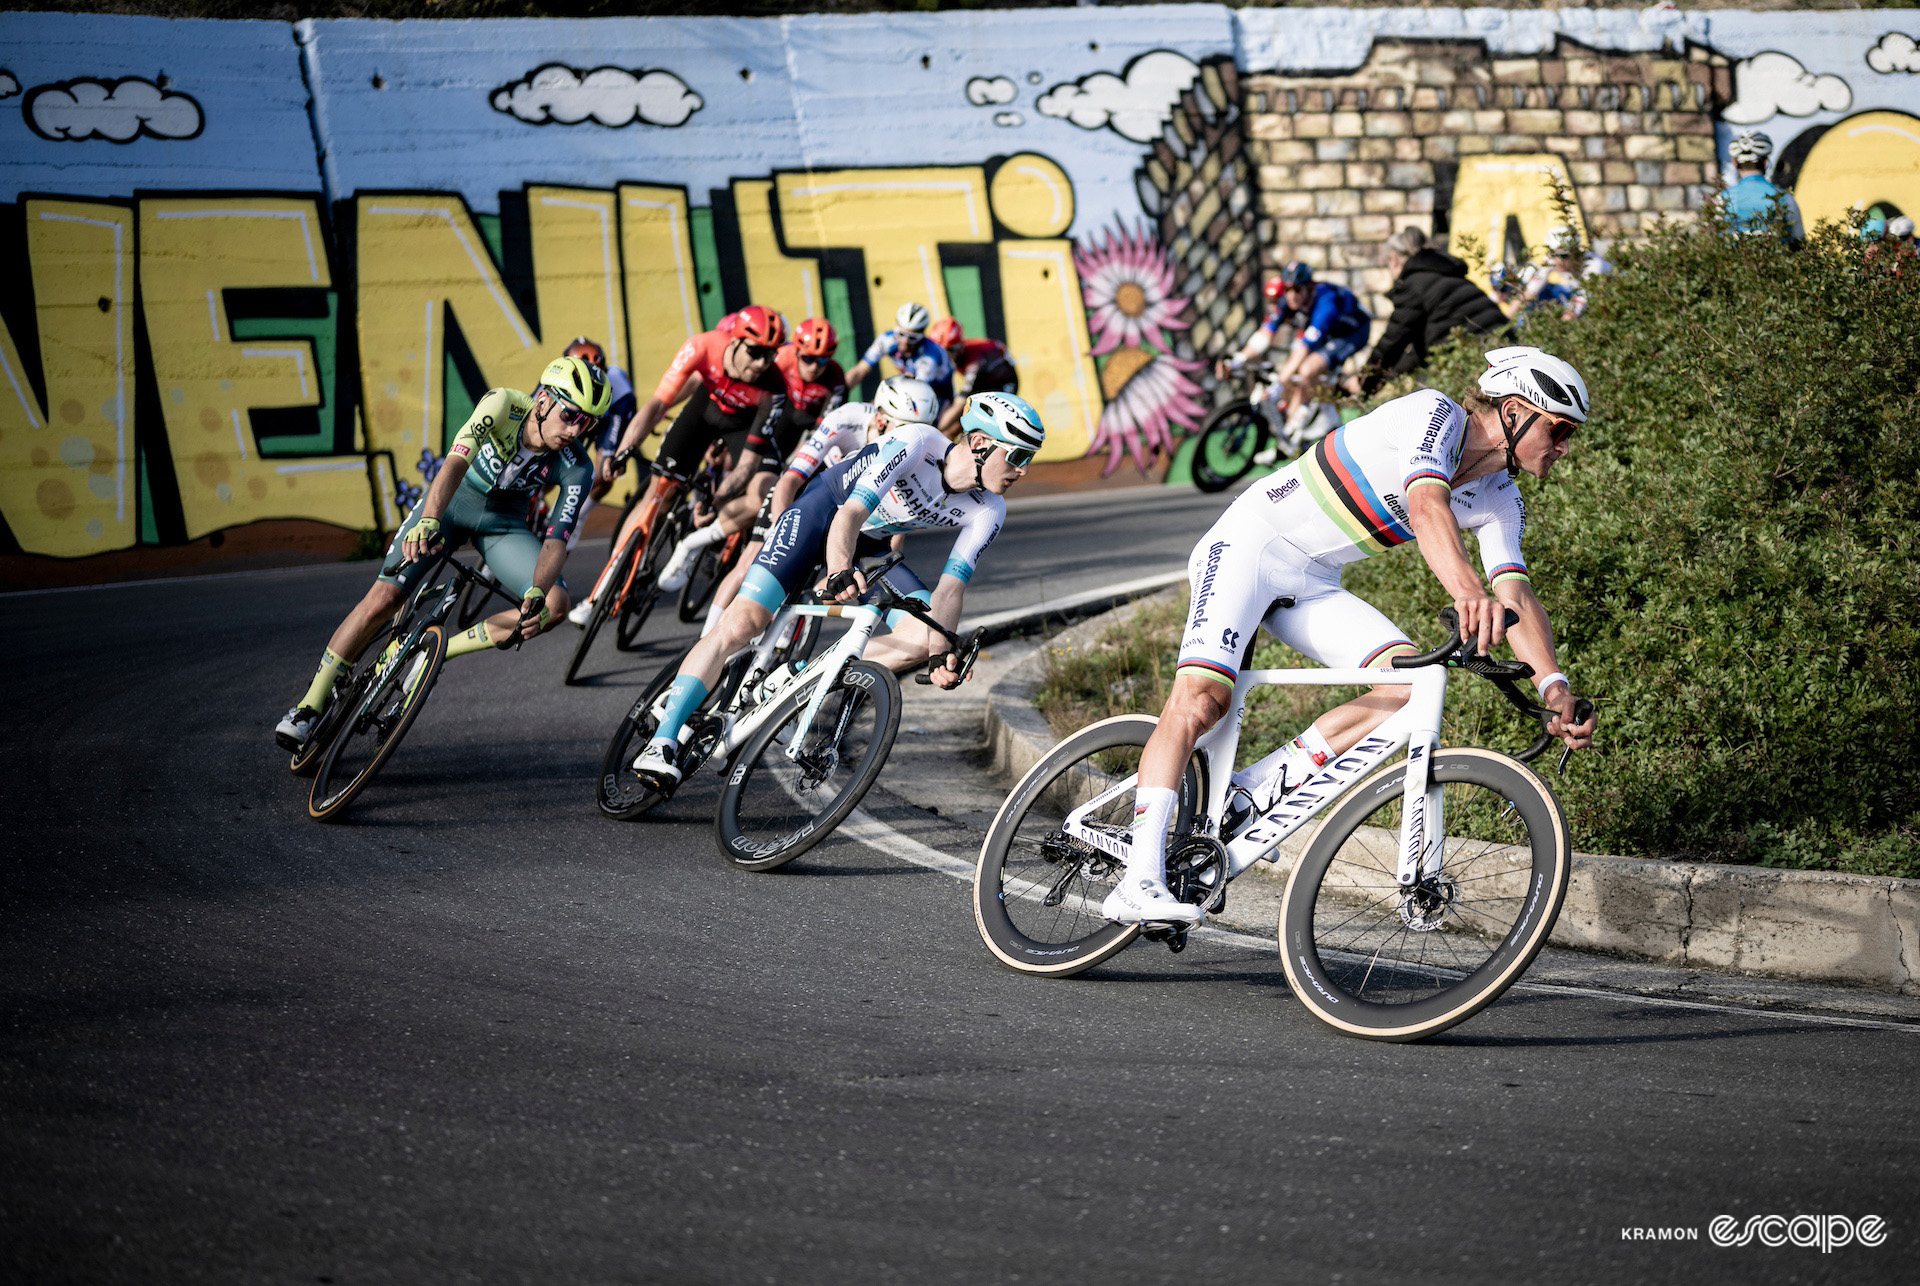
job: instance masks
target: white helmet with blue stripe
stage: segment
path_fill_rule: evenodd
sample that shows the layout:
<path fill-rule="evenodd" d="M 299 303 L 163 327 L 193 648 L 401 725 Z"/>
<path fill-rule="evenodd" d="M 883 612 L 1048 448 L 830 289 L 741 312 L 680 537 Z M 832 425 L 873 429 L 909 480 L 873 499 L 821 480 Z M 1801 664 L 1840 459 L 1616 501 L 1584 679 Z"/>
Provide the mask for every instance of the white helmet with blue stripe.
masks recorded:
<path fill-rule="evenodd" d="M 966 434 L 979 433 L 1006 447 L 1009 462 L 1016 467 L 1026 467 L 1044 444 L 1046 432 L 1038 413 L 1026 400 L 1014 394 L 1002 392 L 987 392 L 969 396 L 960 423 L 961 431 Z"/>

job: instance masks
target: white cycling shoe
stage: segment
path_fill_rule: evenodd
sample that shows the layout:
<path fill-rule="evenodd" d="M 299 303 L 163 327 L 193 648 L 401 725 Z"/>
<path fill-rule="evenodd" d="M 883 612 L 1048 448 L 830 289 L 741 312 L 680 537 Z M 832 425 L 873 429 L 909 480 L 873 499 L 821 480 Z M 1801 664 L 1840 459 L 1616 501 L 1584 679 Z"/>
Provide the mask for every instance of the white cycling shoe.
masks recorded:
<path fill-rule="evenodd" d="M 664 742 L 651 741 L 633 761 L 632 768 L 645 784 L 655 789 L 670 793 L 681 783 L 682 773 L 677 761 L 676 748 Z"/>
<path fill-rule="evenodd" d="M 591 615 L 594 605 L 591 599 L 584 599 L 567 613 L 566 619 L 572 625 L 584 629 Z"/>
<path fill-rule="evenodd" d="M 289 753 L 299 753 L 313 737 L 322 714 L 303 705 L 295 705 L 282 719 L 276 727 L 275 733 L 278 746 Z"/>
<path fill-rule="evenodd" d="M 1122 877 L 1103 903 L 1102 914 L 1107 920 L 1123 924 L 1146 923 L 1171 923 L 1197 926 L 1205 921 L 1204 907 L 1176 899 L 1162 879 L 1129 873 Z"/>

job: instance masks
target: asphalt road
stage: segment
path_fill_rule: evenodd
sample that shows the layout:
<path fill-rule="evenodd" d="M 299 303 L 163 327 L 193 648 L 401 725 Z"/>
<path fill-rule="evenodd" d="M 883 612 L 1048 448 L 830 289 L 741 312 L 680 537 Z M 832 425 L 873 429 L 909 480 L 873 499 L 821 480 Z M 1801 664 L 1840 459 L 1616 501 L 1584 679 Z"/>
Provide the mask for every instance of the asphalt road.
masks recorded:
<path fill-rule="evenodd" d="M 1915 1030 L 1616 997 L 1518 992 L 1462 1028 L 1417 1047 L 1370 1045 L 1330 1033 L 1295 1005 L 1271 948 L 1240 938 L 1197 943 L 1180 957 L 1144 944 L 1078 981 L 1033 981 L 996 968 L 976 938 L 961 883 L 858 842 L 834 842 L 774 876 L 723 870 L 710 846 L 713 786 L 702 780 L 647 824 L 604 822 L 592 807 L 590 777 L 619 711 L 672 645 L 617 659 L 586 689 L 558 684 L 571 639 L 453 663 L 402 750 L 344 826 L 313 825 L 269 728 L 303 685 L 326 634 L 372 573 L 364 564 L 8 598 L 0 778 L 11 829 L 0 922 L 0 1264 L 7 1280 L 166 1282 L 1063 1282 L 1911 1280 L 1920 1131 Z M 1143 504 L 1052 505 L 1018 512 L 969 605 L 982 612 L 1177 565 L 1220 503 L 1175 496 Z M 1710 1219 L 1773 1214 L 1881 1215 L 1892 1231 L 1877 1248 L 1713 1247 Z M 1640 1227 L 1697 1229 L 1695 1243 L 1622 1240 Z"/>

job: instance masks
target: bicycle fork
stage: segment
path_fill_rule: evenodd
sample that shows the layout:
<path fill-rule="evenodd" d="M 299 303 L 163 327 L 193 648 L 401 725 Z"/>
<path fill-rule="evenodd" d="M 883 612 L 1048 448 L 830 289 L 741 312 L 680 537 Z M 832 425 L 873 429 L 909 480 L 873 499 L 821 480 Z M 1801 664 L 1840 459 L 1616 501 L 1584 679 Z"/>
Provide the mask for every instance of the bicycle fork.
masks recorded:
<path fill-rule="evenodd" d="M 806 741 L 805 733 L 812 728 L 829 691 L 845 672 L 852 659 L 863 655 L 867 642 L 879 624 L 882 614 L 872 608 L 856 607 L 845 609 L 845 615 L 859 615 L 835 649 L 839 659 L 830 672 L 824 669 L 814 684 L 795 734 L 784 751 L 789 761 L 798 762 Z M 830 608 L 826 615 L 843 614 Z"/>
<path fill-rule="evenodd" d="M 1436 666 L 1417 676 L 1405 712 L 1411 717 L 1403 793 L 1404 804 L 1399 841 L 1396 879 L 1403 890 L 1440 874 L 1443 865 L 1445 828 L 1443 790 L 1432 782 L 1432 758 L 1439 746 L 1439 723 L 1445 688 L 1445 670 Z"/>

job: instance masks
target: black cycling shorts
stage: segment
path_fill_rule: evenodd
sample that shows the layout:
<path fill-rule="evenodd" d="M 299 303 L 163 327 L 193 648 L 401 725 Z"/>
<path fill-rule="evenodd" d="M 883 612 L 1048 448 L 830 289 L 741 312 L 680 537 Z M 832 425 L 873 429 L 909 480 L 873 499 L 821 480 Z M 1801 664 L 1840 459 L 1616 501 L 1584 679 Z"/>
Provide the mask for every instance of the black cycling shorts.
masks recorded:
<path fill-rule="evenodd" d="M 774 454 L 777 448 L 764 431 L 772 404 L 763 402 L 750 410 L 730 412 L 713 404 L 708 389 L 703 386 L 694 392 L 668 429 L 653 463 L 653 472 L 681 483 L 686 482 L 699 468 L 708 448 L 715 442 L 731 434 L 743 433 L 745 449 L 758 452 L 764 458 Z"/>

